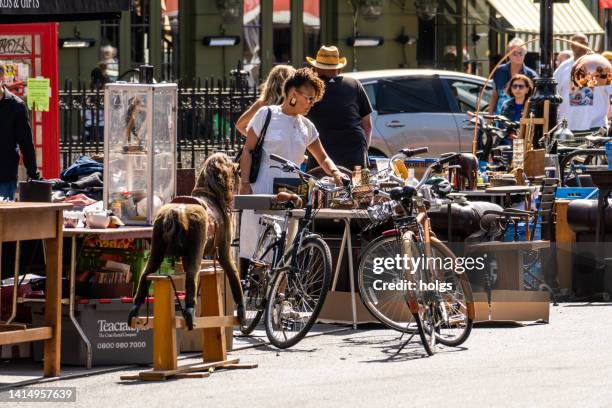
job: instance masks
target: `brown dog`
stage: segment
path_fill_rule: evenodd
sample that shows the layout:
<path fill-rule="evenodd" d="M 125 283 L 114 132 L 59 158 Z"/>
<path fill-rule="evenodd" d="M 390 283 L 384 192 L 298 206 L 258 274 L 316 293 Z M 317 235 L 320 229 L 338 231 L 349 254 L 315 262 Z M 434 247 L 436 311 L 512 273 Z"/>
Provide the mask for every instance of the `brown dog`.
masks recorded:
<path fill-rule="evenodd" d="M 193 329 L 195 291 L 195 280 L 203 256 L 218 257 L 218 261 L 226 273 L 231 287 L 233 297 L 238 306 L 237 310 L 239 319 L 244 319 L 244 302 L 239 273 L 231 257 L 231 240 L 232 232 L 231 207 L 239 182 L 239 172 L 237 167 L 226 154 L 217 153 L 210 156 L 205 162 L 192 194 L 195 198 L 183 200 L 189 202 L 198 202 L 198 204 L 175 203 L 166 205 L 161 208 L 154 222 L 151 253 L 141 277 L 133 307 L 128 317 L 128 323 L 136 316 L 148 293 L 150 282 L 145 278 L 158 270 L 165 256 L 181 257 L 186 276 L 185 295 L 185 311 L 184 316 L 189 329 Z"/>

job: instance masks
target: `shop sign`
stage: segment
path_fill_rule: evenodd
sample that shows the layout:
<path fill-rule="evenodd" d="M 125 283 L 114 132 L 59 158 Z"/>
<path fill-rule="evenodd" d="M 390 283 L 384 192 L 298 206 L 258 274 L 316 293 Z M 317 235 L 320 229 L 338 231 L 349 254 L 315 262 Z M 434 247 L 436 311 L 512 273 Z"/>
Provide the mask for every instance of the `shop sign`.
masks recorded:
<path fill-rule="evenodd" d="M 109 14 L 116 15 L 122 11 L 126 11 L 130 9 L 130 0 L 97 0 L 93 1 L 73 0 L 0 0 L 0 20 L 5 21 L 21 22 L 30 21 L 60 21 L 90 19 L 102 19 L 108 17 Z"/>

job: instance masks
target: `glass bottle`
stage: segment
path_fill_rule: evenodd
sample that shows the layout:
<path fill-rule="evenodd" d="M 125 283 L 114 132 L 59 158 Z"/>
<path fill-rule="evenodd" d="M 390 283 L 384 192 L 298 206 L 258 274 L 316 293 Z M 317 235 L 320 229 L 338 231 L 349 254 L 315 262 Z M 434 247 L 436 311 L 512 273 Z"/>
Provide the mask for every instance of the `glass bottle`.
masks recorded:
<path fill-rule="evenodd" d="M 352 183 L 354 187 L 359 186 L 362 184 L 361 175 L 362 177 L 362 170 L 361 166 L 355 166 L 354 170 L 352 173 Z"/>

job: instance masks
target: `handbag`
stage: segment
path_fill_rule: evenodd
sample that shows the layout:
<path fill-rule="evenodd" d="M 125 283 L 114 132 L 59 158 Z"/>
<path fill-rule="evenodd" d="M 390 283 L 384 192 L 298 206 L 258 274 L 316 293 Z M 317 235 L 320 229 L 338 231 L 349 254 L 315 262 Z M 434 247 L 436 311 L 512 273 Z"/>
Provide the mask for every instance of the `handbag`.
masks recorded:
<path fill-rule="evenodd" d="M 266 132 L 270 122 L 272 112 L 270 108 L 267 108 L 267 114 L 264 125 L 258 139 L 258 141 L 255 147 L 251 152 L 252 159 L 251 164 L 249 180 L 250 183 L 255 183 L 258 177 L 260 167 L 263 153 L 263 144 Z M 243 149 L 243 147 L 238 153 L 235 158 L 235 162 L 240 163 L 240 159 Z"/>
<path fill-rule="evenodd" d="M 49 181 L 28 179 L 28 181 L 18 183 L 19 191 L 19 202 L 44 202 L 48 203 L 52 202 L 52 187 L 53 183 Z"/>

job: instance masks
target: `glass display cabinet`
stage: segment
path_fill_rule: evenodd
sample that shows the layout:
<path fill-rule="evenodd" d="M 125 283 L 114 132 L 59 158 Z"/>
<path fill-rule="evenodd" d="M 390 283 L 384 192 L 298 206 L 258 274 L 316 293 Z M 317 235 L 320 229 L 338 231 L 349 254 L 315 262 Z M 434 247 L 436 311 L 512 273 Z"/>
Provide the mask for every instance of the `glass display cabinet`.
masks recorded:
<path fill-rule="evenodd" d="M 157 212 L 161 206 L 171 201 L 175 194 L 177 113 L 177 84 L 148 84 L 114 83 L 106 85 L 105 93 L 104 166 L 104 205 L 106 210 L 111 210 L 127 225 L 151 225 Z"/>

